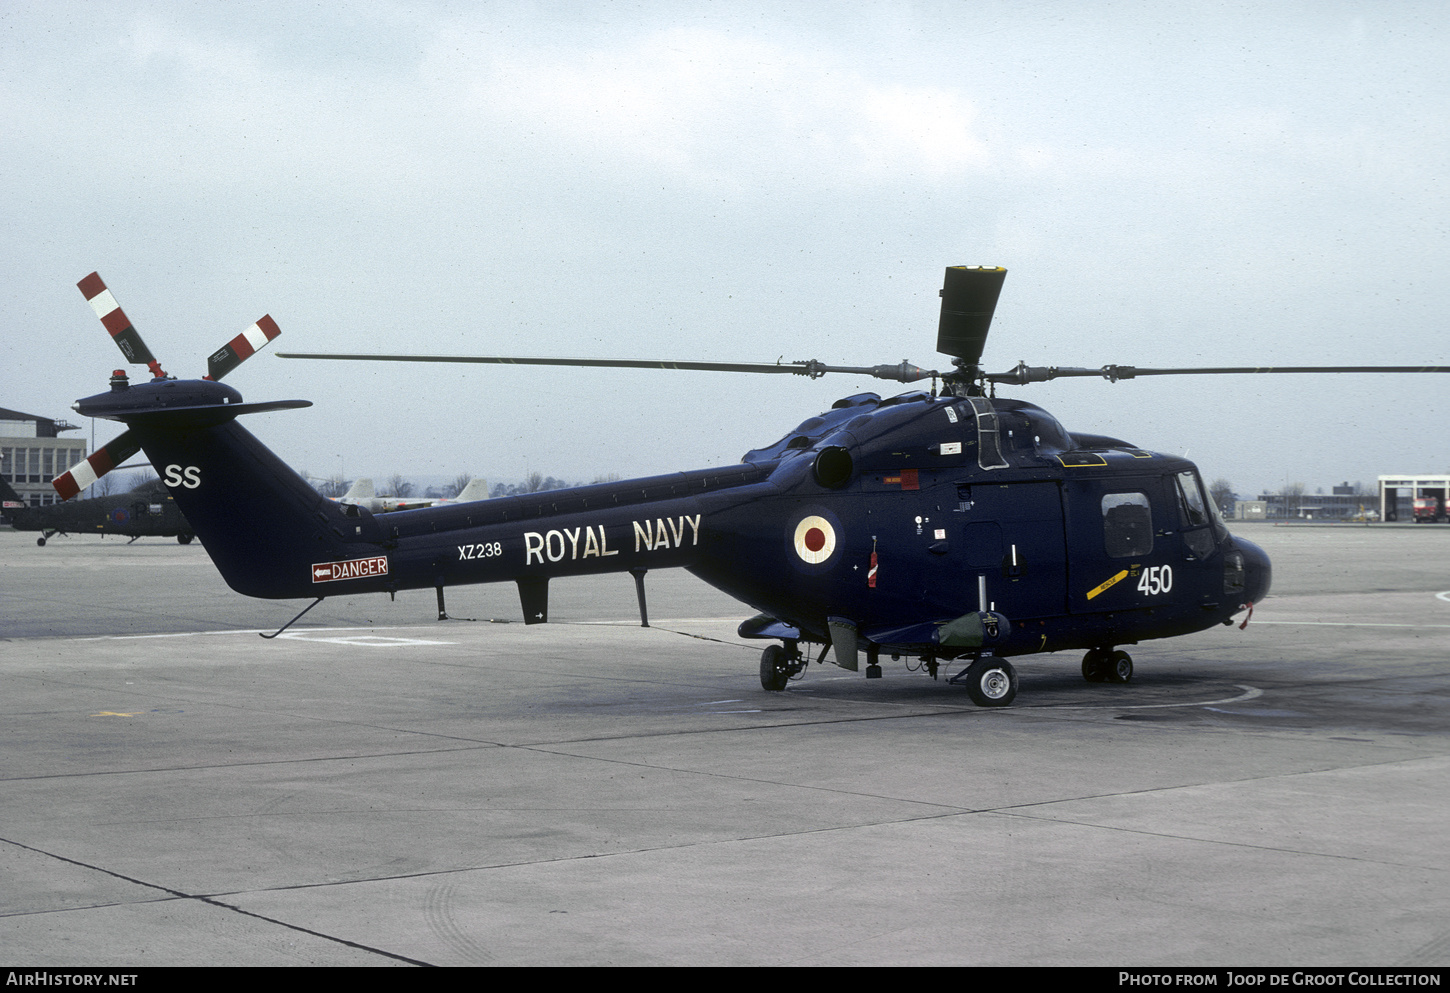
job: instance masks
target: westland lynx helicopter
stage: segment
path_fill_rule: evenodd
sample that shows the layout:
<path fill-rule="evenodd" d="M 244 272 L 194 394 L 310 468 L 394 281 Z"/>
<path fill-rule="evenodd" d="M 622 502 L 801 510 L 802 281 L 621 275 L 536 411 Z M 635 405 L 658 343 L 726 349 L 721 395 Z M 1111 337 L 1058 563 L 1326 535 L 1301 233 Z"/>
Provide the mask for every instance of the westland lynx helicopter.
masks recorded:
<path fill-rule="evenodd" d="M 157 378 L 134 385 L 118 371 L 108 392 L 77 401 L 78 413 L 125 422 L 125 445 L 139 445 L 167 485 L 230 588 L 258 598 L 323 598 L 334 595 L 435 588 L 441 611 L 445 586 L 514 581 L 526 623 L 546 623 L 551 578 L 624 571 L 635 577 L 642 623 L 647 625 L 643 578 L 649 569 L 682 567 L 760 612 L 739 627 L 740 636 L 771 641 L 759 662 L 762 687 L 777 692 L 806 670 L 813 645 L 843 668 L 880 677 L 880 654 L 915 661 L 935 678 L 941 663 L 966 663 L 952 678 L 981 706 L 1007 706 L 1019 684 L 1009 657 L 1083 649 L 1082 673 L 1088 681 L 1128 682 L 1134 663 L 1121 646 L 1225 625 L 1267 595 L 1272 571 L 1264 551 L 1225 529 L 1193 463 L 1103 436 L 1068 431 L 1039 406 L 994 396 L 996 384 L 1024 384 L 1062 377 L 1271 372 L 1450 371 L 1436 367 L 1337 367 L 1173 369 L 1018 367 L 986 374 L 979 362 L 1006 270 L 993 267 L 947 268 L 936 348 L 954 360 L 947 374 L 912 366 L 834 367 L 814 361 L 772 365 L 536 358 L 290 354 L 283 357 L 658 368 L 819 375 L 838 371 L 907 383 L 932 378 L 933 391 L 849 396 L 733 466 L 378 516 L 325 499 L 235 420 L 241 414 L 309 406 L 306 400 L 249 403 L 215 378 L 182 382 L 162 375 L 127 321 L 118 342 L 145 356 Z"/>

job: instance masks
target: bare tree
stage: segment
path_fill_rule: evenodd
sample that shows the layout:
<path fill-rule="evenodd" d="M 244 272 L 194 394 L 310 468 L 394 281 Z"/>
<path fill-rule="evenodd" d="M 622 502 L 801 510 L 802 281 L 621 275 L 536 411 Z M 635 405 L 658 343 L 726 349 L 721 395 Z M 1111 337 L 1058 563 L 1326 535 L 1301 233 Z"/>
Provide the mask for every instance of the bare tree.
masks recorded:
<path fill-rule="evenodd" d="M 1302 500 L 1306 487 L 1302 482 L 1285 483 L 1281 491 L 1286 516 L 1298 516 L 1302 504 Z"/>
<path fill-rule="evenodd" d="M 467 486 L 472 479 L 471 474 L 465 473 L 461 473 L 455 477 L 452 483 L 445 487 L 445 496 L 449 498 L 456 498 Z"/>
<path fill-rule="evenodd" d="M 532 472 L 519 484 L 495 484 L 489 494 L 494 498 L 531 494 L 544 491 L 567 488 L 583 485 L 579 483 L 573 483 L 537 472 Z"/>
<path fill-rule="evenodd" d="M 1234 511 L 1235 498 L 1231 483 L 1225 478 L 1221 477 L 1213 481 L 1209 488 L 1210 496 L 1216 506 L 1222 514 L 1231 516 Z"/>
<path fill-rule="evenodd" d="M 412 496 L 414 489 L 413 485 L 401 473 L 394 473 L 387 481 L 388 495 L 398 498 L 406 498 Z"/>

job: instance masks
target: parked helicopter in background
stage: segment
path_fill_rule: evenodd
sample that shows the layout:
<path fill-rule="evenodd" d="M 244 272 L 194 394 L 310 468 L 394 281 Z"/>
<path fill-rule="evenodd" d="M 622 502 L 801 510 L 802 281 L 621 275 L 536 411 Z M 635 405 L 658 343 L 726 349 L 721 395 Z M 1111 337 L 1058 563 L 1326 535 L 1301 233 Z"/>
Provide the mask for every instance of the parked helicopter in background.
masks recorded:
<path fill-rule="evenodd" d="M 933 389 L 884 398 L 872 392 L 848 396 L 733 466 L 376 516 L 365 509 L 328 502 L 235 420 L 239 414 L 308 406 L 303 400 L 250 403 L 219 382 L 164 379 L 133 385 L 120 374 L 109 391 L 76 402 L 79 414 L 121 420 L 172 491 L 228 585 L 240 593 L 262 598 L 298 598 L 434 587 L 472 583 L 513 581 L 527 624 L 546 622 L 552 577 L 628 571 L 635 579 L 643 625 L 648 623 L 643 582 L 647 570 L 681 566 L 760 612 L 740 626 L 740 636 L 772 641 L 759 663 L 762 687 L 777 692 L 805 671 L 813 644 L 842 668 L 880 676 L 880 655 L 917 660 L 934 677 L 943 662 L 967 663 L 954 677 L 980 706 L 1006 706 L 1019 683 L 1009 657 L 1083 649 L 1082 673 L 1087 680 L 1128 682 L 1134 665 L 1122 646 L 1227 624 L 1266 595 L 1272 577 L 1267 555 L 1223 526 L 1193 463 L 1104 436 L 1068 431 L 1047 411 L 1024 401 L 995 397 L 995 386 L 1091 375 L 1115 380 L 1151 375 L 1257 372 L 1448 371 L 1437 367 L 1336 367 L 1176 369 L 1018 367 L 989 374 L 979 364 L 1006 270 L 963 266 L 946 269 L 937 349 L 954 360 L 948 373 L 911 366 L 833 367 L 816 361 L 776 364 L 447 356 L 285 354 L 289 358 L 495 363 L 712 370 L 817 376 L 840 371 L 906 383 L 932 379 Z"/>
<path fill-rule="evenodd" d="M 36 507 L 26 505 L 7 482 L 0 478 L 0 516 L 17 531 L 40 531 L 36 544 L 43 547 L 55 534 L 95 534 L 124 536 L 132 539 L 152 536 L 175 537 L 180 544 L 189 544 L 195 535 L 161 480 L 152 479 L 125 493 Z"/>

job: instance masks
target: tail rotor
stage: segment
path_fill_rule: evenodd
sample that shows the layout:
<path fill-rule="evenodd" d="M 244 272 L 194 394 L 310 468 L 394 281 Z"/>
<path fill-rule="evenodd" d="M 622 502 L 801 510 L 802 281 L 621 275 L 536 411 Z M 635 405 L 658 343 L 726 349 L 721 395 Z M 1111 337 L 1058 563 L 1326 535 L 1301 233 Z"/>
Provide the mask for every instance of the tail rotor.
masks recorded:
<path fill-rule="evenodd" d="M 76 284 L 129 363 L 147 365 L 155 379 L 170 379 L 96 271 Z M 122 465 L 141 449 L 129 429 L 51 481 L 62 501 L 71 499 L 115 468 Z M 208 357 L 208 372 L 204 379 L 218 381 L 278 336 L 281 330 L 270 315 L 265 315 Z M 113 385 L 126 379 L 124 370 L 118 370 L 112 377 Z"/>

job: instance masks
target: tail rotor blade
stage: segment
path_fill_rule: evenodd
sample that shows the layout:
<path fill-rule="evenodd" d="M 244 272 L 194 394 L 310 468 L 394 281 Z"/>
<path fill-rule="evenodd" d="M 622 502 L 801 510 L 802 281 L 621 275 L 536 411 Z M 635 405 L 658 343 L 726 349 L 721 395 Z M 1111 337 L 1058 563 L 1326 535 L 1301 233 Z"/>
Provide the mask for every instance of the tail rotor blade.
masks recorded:
<path fill-rule="evenodd" d="M 220 380 L 248 358 L 281 334 L 280 329 L 270 315 L 265 315 L 255 323 L 209 357 L 207 379 Z"/>
<path fill-rule="evenodd" d="M 155 378 L 166 378 L 165 373 L 98 274 L 94 272 L 77 283 L 78 287 L 91 305 L 97 316 L 130 363 L 147 365 Z"/>
<path fill-rule="evenodd" d="M 140 450 L 140 444 L 133 439 L 131 432 L 127 430 L 79 463 L 52 480 L 52 484 L 62 501 L 68 500 L 90 486 L 114 468 L 123 464 Z"/>

